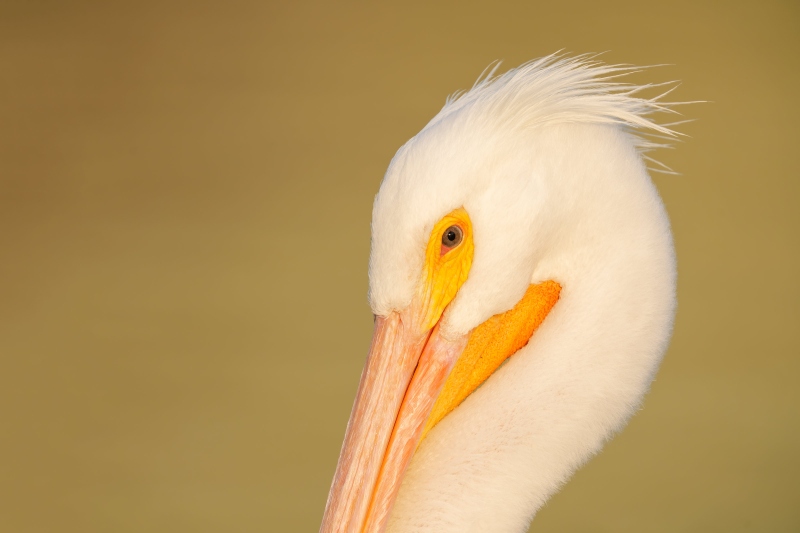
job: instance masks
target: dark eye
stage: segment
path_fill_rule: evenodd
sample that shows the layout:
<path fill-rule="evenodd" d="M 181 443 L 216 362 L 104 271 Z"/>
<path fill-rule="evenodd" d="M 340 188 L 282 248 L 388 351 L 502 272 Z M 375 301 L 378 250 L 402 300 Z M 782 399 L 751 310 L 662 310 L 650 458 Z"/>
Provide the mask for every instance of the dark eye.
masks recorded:
<path fill-rule="evenodd" d="M 442 236 L 442 245 L 448 248 L 453 248 L 460 244 L 463 238 L 463 234 L 462 229 L 458 226 L 454 225 L 447 228 L 444 232 Z"/>

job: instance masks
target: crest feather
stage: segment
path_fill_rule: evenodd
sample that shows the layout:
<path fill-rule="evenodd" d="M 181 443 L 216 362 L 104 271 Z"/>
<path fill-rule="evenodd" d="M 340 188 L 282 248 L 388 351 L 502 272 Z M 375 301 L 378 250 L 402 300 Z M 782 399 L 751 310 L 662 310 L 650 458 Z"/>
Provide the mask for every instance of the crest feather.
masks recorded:
<path fill-rule="evenodd" d="M 470 90 L 456 93 L 448 97 L 444 106 L 425 128 L 429 128 L 448 118 L 462 115 L 467 121 L 492 122 L 494 126 L 506 129 L 521 128 L 526 129 L 548 124 L 563 123 L 582 123 L 615 125 L 624 129 L 632 135 L 637 149 L 642 154 L 657 148 L 667 148 L 682 134 L 671 128 L 688 121 L 684 120 L 663 124 L 657 123 L 651 116 L 658 113 L 680 114 L 673 107 L 691 102 L 667 102 L 661 101 L 677 87 L 676 82 L 641 85 L 616 81 L 621 77 L 650 68 L 619 64 L 608 65 L 597 60 L 597 54 L 586 54 L 570 57 L 559 52 L 529 62 L 496 76 L 500 63 L 496 61 L 487 67 Z M 669 87 L 651 99 L 639 96 L 642 91 L 660 87 Z M 663 168 L 650 170 L 672 173 L 668 168 L 646 156 L 642 156 Z"/>

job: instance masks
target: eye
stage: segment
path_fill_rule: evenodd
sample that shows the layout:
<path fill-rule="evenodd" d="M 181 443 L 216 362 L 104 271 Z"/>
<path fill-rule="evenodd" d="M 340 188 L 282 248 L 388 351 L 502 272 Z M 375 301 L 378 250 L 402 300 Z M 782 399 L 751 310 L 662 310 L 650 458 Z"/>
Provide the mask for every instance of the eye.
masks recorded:
<path fill-rule="evenodd" d="M 454 225 L 449 227 L 443 232 L 442 237 L 442 246 L 448 249 L 454 248 L 460 244 L 463 238 L 463 231 L 458 225 Z"/>

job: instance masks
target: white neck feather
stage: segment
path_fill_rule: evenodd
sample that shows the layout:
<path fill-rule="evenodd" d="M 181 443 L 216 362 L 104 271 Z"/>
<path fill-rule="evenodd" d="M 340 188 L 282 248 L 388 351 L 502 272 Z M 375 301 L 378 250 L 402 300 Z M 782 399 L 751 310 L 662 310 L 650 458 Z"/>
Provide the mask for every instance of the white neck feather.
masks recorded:
<path fill-rule="evenodd" d="M 526 531 L 533 516 L 551 494 L 616 431 L 620 429 L 639 404 L 652 379 L 669 338 L 675 307 L 675 264 L 668 221 L 663 207 L 629 136 L 613 126 L 565 125 L 546 127 L 534 139 L 535 150 L 548 156 L 535 161 L 530 174 L 547 184 L 547 202 L 559 216 L 540 251 L 531 283 L 553 278 L 563 286 L 561 299 L 528 344 L 429 434 L 412 460 L 387 530 L 394 532 L 459 532 L 505 533 Z"/>

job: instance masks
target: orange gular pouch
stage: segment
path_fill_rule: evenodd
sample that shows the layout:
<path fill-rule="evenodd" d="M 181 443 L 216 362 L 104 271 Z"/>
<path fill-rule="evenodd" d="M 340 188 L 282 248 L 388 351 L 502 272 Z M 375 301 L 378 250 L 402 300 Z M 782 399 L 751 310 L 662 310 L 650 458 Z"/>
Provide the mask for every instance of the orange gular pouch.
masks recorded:
<path fill-rule="evenodd" d="M 473 392 L 512 355 L 527 344 L 535 331 L 541 324 L 559 298 L 561 287 L 556 281 L 546 281 L 539 284 L 531 285 L 521 300 L 510 310 L 492 317 L 473 330 L 469 337 L 467 345 L 451 371 L 436 401 L 426 424 L 422 437 Z"/>

